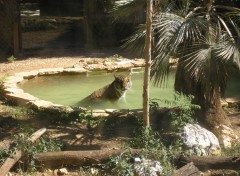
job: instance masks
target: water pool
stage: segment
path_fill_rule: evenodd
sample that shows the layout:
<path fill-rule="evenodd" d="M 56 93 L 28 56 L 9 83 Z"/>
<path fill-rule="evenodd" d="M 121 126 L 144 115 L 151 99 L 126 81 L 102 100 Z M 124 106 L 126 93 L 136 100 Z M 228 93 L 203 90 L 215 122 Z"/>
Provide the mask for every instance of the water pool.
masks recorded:
<path fill-rule="evenodd" d="M 79 102 L 94 91 L 110 83 L 114 80 L 114 73 L 98 72 L 92 72 L 85 75 L 58 75 L 42 76 L 36 77 L 24 82 L 20 83 L 19 86 L 21 88 L 26 92 L 31 94 L 41 99 L 52 102 L 56 104 L 60 104 L 70 106 L 79 105 Z M 138 73 L 133 73 L 132 78 L 132 82 L 133 84 L 131 89 L 127 91 L 126 96 L 122 98 L 117 102 L 113 103 L 108 101 L 92 105 L 93 106 L 89 108 L 107 109 L 131 109 L 142 108 L 143 77 L 143 73 L 142 72 Z M 156 87 L 151 84 L 150 89 L 150 98 L 154 98 L 171 101 L 174 100 L 174 72 L 170 73 L 168 81 L 167 86 L 163 87 Z M 229 84 L 229 91 L 227 91 L 226 96 L 229 97 L 239 94 L 240 86 L 240 82 L 235 79 Z M 160 106 L 164 104 L 163 102 L 159 102 Z M 118 74 L 123 74 L 121 73 L 115 73 Z"/>

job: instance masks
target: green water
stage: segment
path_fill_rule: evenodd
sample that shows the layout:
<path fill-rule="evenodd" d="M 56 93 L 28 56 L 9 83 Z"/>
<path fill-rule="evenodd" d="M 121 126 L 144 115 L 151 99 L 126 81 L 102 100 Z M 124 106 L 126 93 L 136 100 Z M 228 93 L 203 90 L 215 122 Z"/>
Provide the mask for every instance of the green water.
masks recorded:
<path fill-rule="evenodd" d="M 75 105 L 79 105 L 79 101 L 86 97 L 94 91 L 112 82 L 114 79 L 113 73 L 96 72 L 87 75 L 60 75 L 42 76 L 31 79 L 28 81 L 24 82 L 19 85 L 24 91 L 33 95 L 38 98 L 58 104 L 66 105 L 70 106 Z M 98 103 L 90 108 L 111 109 L 134 109 L 142 107 L 143 78 L 143 73 L 134 73 L 132 76 L 132 88 L 127 91 L 126 96 L 115 103 L 110 102 Z M 174 72 L 170 74 L 167 86 L 163 88 L 155 87 L 151 84 L 150 91 L 150 97 L 159 99 L 172 101 L 174 98 L 174 92 L 173 88 L 174 80 Z M 231 84 L 228 92 L 225 96 L 233 96 L 240 93 L 240 82 L 235 80 Z M 159 102 L 160 106 L 164 103 Z"/>

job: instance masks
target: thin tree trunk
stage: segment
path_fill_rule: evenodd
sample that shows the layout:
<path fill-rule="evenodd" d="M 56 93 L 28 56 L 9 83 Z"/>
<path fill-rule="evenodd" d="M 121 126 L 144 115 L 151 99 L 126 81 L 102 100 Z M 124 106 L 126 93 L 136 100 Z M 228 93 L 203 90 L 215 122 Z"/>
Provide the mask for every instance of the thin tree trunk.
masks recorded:
<path fill-rule="evenodd" d="M 149 127 L 149 85 L 150 79 L 151 61 L 152 43 L 152 22 L 153 4 L 153 0 L 147 0 L 147 9 L 146 28 L 146 33 L 145 58 L 146 65 L 145 66 L 144 82 L 143 91 L 143 111 L 144 125 L 145 127 Z"/>

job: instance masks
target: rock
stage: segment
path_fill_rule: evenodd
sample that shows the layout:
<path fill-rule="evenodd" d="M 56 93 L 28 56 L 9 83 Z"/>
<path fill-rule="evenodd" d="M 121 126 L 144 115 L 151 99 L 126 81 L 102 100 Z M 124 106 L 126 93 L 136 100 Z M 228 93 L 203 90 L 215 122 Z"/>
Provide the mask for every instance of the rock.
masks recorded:
<path fill-rule="evenodd" d="M 63 72 L 64 68 L 47 68 L 45 69 L 40 69 L 38 75 L 51 75 L 61 73 Z"/>
<path fill-rule="evenodd" d="M 214 133 L 215 133 L 219 140 L 219 142 L 224 148 L 228 148 L 232 147 L 232 145 L 238 141 L 239 137 L 235 134 L 234 130 L 229 127 L 225 125 L 219 125 L 221 126 L 216 126 L 214 129 Z"/>
<path fill-rule="evenodd" d="M 68 175 L 68 172 L 66 168 L 61 168 L 60 170 L 59 168 L 57 174 L 60 175 Z"/>
<path fill-rule="evenodd" d="M 22 72 L 14 74 L 17 76 L 21 76 L 25 79 L 29 79 L 34 77 L 38 75 L 39 71 L 38 73 L 38 70 L 34 70 L 27 72 Z"/>
<path fill-rule="evenodd" d="M 183 129 L 183 134 L 182 132 L 181 136 L 187 149 L 189 149 L 193 150 L 196 154 L 200 156 L 215 155 L 219 155 L 221 152 L 221 150 L 218 139 L 213 133 L 200 126 L 196 124 L 187 124 Z"/>
<path fill-rule="evenodd" d="M 134 161 L 134 169 L 136 173 L 136 176 L 161 176 L 163 173 L 163 169 L 160 162 L 158 161 L 151 161 L 153 160 L 145 159 L 135 158 Z"/>
<path fill-rule="evenodd" d="M 30 94 L 26 93 L 22 93 L 18 92 L 20 93 L 8 93 L 4 96 L 9 100 L 11 100 L 15 102 L 19 105 L 21 106 L 25 106 L 27 105 L 29 101 L 35 101 L 39 99 L 35 97 Z"/>
<path fill-rule="evenodd" d="M 240 102 L 240 97 L 233 97 L 231 98 L 226 98 L 225 101 L 230 104 L 232 104 Z"/>
<path fill-rule="evenodd" d="M 221 99 L 221 103 L 222 107 L 228 107 L 228 103 L 225 99 Z"/>
<path fill-rule="evenodd" d="M 79 67 L 80 68 L 65 68 L 63 71 L 63 73 L 72 73 L 70 74 L 77 73 L 75 74 L 83 73 L 87 73 L 87 70 L 83 68 Z"/>
<path fill-rule="evenodd" d="M 48 108 L 53 106 L 54 104 L 53 103 L 49 101 L 42 100 L 38 99 L 40 100 L 29 101 L 28 104 L 28 105 L 38 109 L 43 108 Z"/>

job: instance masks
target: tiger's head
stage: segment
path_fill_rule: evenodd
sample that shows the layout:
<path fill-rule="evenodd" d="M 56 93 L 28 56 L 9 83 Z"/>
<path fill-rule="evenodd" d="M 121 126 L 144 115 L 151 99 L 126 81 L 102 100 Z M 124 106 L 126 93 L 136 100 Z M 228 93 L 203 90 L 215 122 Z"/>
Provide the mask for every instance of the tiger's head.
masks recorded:
<path fill-rule="evenodd" d="M 114 75 L 115 79 L 114 81 L 115 83 L 115 88 L 118 89 L 118 90 L 123 92 L 131 88 L 132 84 L 131 79 L 131 74 L 126 74 L 128 75 Z"/>

